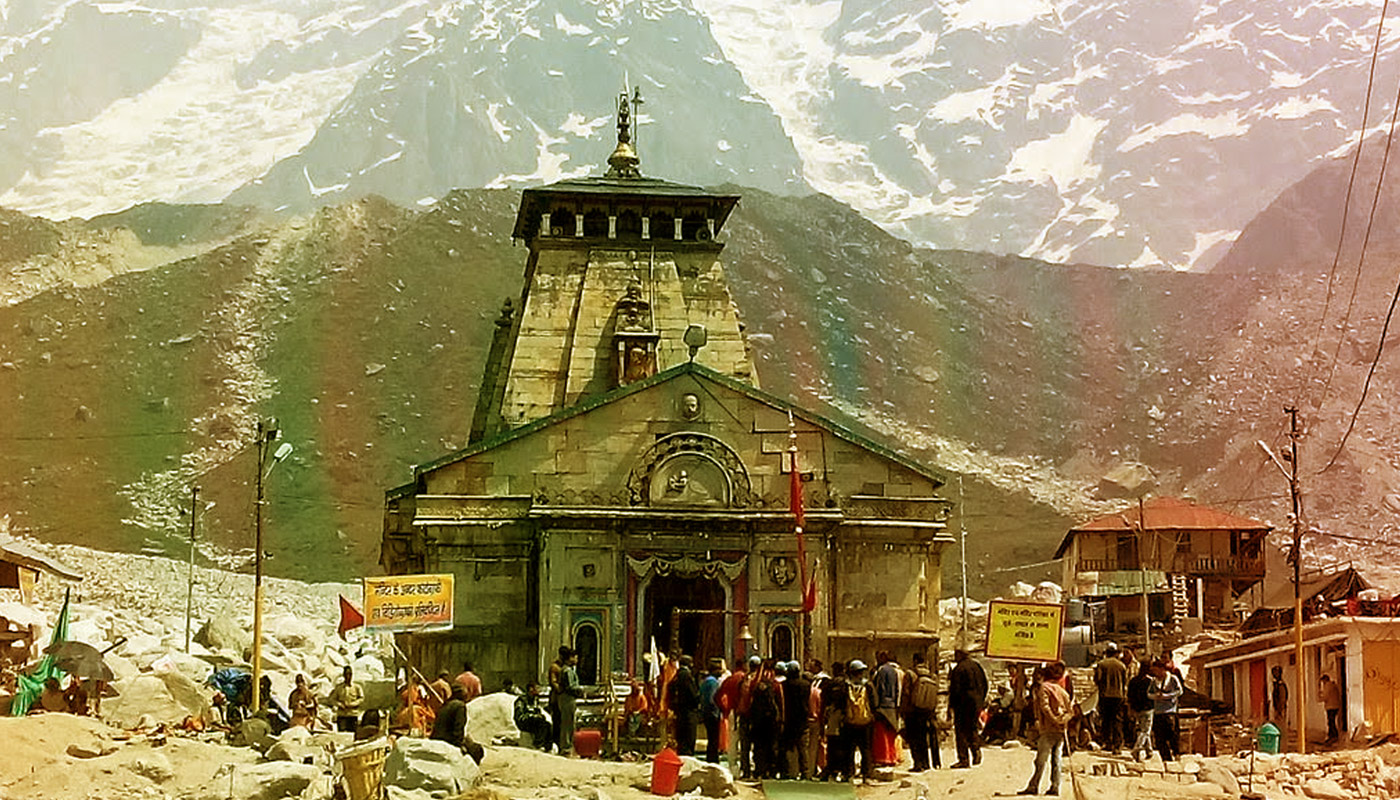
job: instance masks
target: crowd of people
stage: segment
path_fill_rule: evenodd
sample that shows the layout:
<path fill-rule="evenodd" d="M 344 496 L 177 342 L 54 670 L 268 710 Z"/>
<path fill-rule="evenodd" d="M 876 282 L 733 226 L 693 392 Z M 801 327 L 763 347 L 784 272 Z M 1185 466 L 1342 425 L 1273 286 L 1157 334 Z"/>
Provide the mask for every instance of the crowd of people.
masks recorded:
<path fill-rule="evenodd" d="M 909 667 L 901 667 L 893 650 L 877 651 L 872 668 L 860 659 L 834 662 L 829 668 L 815 658 L 805 664 L 753 656 L 730 671 L 721 658 L 710 659 L 702 676 L 689 655 L 667 660 L 654 687 L 635 682 L 625 712 L 629 719 L 647 712 L 664 720 L 678 755 L 695 755 L 699 730 L 705 730 L 705 759 L 716 763 L 726 751 L 742 779 L 869 780 L 878 767 L 893 767 L 901 761 L 896 739 L 903 737 L 917 772 L 942 766 L 936 720 L 940 694 L 939 684 L 922 652 L 913 654 Z M 975 723 L 986 695 L 986 677 L 979 664 L 961 650 L 959 665 L 953 669 L 952 685 L 964 694 L 950 705 L 955 727 L 964 733 L 959 739 L 960 767 L 980 760 Z"/>

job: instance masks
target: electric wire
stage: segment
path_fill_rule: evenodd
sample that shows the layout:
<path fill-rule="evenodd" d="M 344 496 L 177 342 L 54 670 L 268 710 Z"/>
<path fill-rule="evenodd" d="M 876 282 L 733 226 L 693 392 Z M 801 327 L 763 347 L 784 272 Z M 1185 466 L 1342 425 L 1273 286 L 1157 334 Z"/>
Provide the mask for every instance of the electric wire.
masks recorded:
<path fill-rule="evenodd" d="M 1310 354 L 1321 346 L 1322 332 L 1329 312 L 1345 239 L 1352 195 L 1366 136 L 1367 125 L 1375 81 L 1375 74 L 1389 0 L 1384 0 L 1378 21 L 1369 68 L 1358 139 L 1350 169 L 1342 212 L 1337 244 L 1327 283 L 1327 292 L 1322 313 L 1319 317 Z M 1340 338 L 1338 350 L 1334 352 L 1323 389 L 1318 400 L 1319 405 L 1326 396 L 1334 375 L 1340 346 Z M 1355 288 L 1360 279 L 1360 262 L 1351 294 L 1354 300 Z M 1375 206 L 1373 200 L 1371 211 L 1373 215 Z"/>
<path fill-rule="evenodd" d="M 1385 347 L 1385 341 L 1400 295 L 1400 283 L 1397 282 L 1376 347 L 1376 351 L 1366 375 L 1361 394 L 1352 413 L 1347 428 L 1330 459 L 1320 472 L 1324 472 L 1334 467 L 1355 427 L 1361 410 L 1369 394 L 1370 387 Z M 1360 281 L 1360 268 L 1363 263 L 1373 228 L 1376 208 L 1387 171 L 1388 161 L 1396 130 L 1397 118 L 1400 113 L 1400 85 L 1398 85 L 1396 97 L 1392 112 L 1390 126 L 1383 152 L 1371 210 L 1358 259 L 1358 275 L 1356 286 Z M 1347 323 L 1343 320 L 1343 336 L 1339 338 L 1336 353 L 1339 354 Z M 1354 284 L 1352 298 L 1356 297 Z M 1325 392 L 1319 403 L 1325 399 Z M 1349 307 L 1347 321 L 1350 314 Z"/>
<path fill-rule="evenodd" d="M 1390 162 L 1390 148 L 1394 142 L 1397 115 L 1400 115 L 1400 85 L 1396 87 L 1396 103 L 1390 114 L 1390 131 L 1386 138 L 1386 146 L 1380 153 L 1380 171 L 1376 181 L 1376 188 L 1371 197 L 1371 210 L 1366 217 L 1366 232 L 1361 238 L 1361 251 L 1357 255 L 1357 276 L 1351 283 L 1351 295 L 1347 301 L 1347 310 L 1341 319 L 1340 332 L 1337 336 L 1337 345 L 1331 353 L 1331 365 L 1315 408 L 1321 408 L 1331 388 L 1331 381 L 1337 372 L 1337 362 L 1341 356 L 1341 347 L 1347 338 L 1347 326 L 1351 321 L 1351 315 L 1357 306 L 1357 290 L 1361 283 L 1361 274 L 1366 262 L 1366 251 L 1371 243 L 1371 232 L 1376 220 L 1376 209 L 1380 204 L 1380 191 L 1386 183 L 1386 170 Z M 1382 346 L 1386 336 L 1382 335 Z M 1330 463 L 1323 470 L 1331 467 Z"/>

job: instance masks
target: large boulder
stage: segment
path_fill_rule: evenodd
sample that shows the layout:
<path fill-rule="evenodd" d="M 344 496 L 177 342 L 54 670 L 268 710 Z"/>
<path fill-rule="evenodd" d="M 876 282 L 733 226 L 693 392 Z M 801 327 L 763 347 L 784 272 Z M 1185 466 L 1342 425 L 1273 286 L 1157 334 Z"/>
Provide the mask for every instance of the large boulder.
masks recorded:
<path fill-rule="evenodd" d="M 1241 790 L 1238 780 L 1234 773 L 1216 759 L 1204 759 L 1201 763 L 1201 769 L 1198 776 L 1199 780 L 1212 783 L 1220 787 L 1230 796 L 1238 796 Z"/>
<path fill-rule="evenodd" d="M 737 792 L 732 775 L 726 767 L 720 764 L 709 763 L 690 756 L 681 756 L 682 764 L 677 789 L 679 794 L 688 794 L 697 790 L 705 797 L 726 797 Z"/>
<path fill-rule="evenodd" d="M 456 746 L 437 740 L 404 737 L 399 739 L 387 757 L 385 765 L 385 783 L 405 789 L 421 789 L 431 792 L 459 793 L 475 787 L 480 782 L 480 771 L 475 761 L 463 754 Z"/>
<path fill-rule="evenodd" d="M 215 651 L 224 651 L 241 657 L 247 650 L 251 649 L 251 634 L 246 631 L 236 622 L 227 616 L 218 615 L 207 620 L 193 637 L 196 642 Z"/>
<path fill-rule="evenodd" d="M 1119 499 L 1130 499 L 1144 496 L 1155 488 L 1156 477 L 1150 468 L 1142 463 L 1127 461 L 1111 469 L 1101 477 L 1095 488 L 1095 496 L 1100 500 Z"/>
<path fill-rule="evenodd" d="M 207 789 L 201 800 L 282 800 L 286 798 L 299 798 L 315 782 L 321 779 L 322 771 L 318 766 L 282 761 L 275 761 L 250 765 L 238 765 L 233 768 L 232 783 L 222 778 L 215 780 Z"/>
<path fill-rule="evenodd" d="M 188 674 L 175 668 L 157 670 L 153 674 L 164 683 L 171 697 L 184 709 L 185 713 L 180 719 L 190 715 L 207 723 L 214 720 L 211 701 L 213 690 L 204 687 L 190 678 Z"/>
<path fill-rule="evenodd" d="M 301 617 L 290 615 L 279 615 L 268 618 L 264 628 L 264 635 L 273 637 L 283 648 L 310 653 L 319 652 L 325 645 L 325 635 L 312 623 Z"/>
<path fill-rule="evenodd" d="M 517 696 L 507 692 L 498 692 L 477 697 L 468 704 L 468 717 L 467 732 L 471 739 L 482 744 L 501 742 L 519 742 L 520 732 L 513 721 L 514 705 Z"/>
<path fill-rule="evenodd" d="M 312 743 L 310 733 L 306 728 L 298 726 L 286 730 L 265 750 L 264 757 L 270 761 L 288 761 L 298 763 L 320 763 L 324 766 L 329 766 L 329 761 L 326 752 L 319 744 Z"/>
<path fill-rule="evenodd" d="M 1354 796 L 1352 792 L 1345 790 L 1337 781 L 1330 778 L 1316 778 L 1304 781 L 1303 790 L 1305 795 L 1316 800 L 1348 800 Z"/>
<path fill-rule="evenodd" d="M 374 654 L 365 653 L 355 657 L 351 663 L 356 679 L 373 680 L 382 680 L 387 679 L 392 682 L 393 675 L 386 668 L 383 660 Z"/>
<path fill-rule="evenodd" d="M 113 684 L 113 688 L 118 692 L 117 696 L 104 700 L 102 707 L 102 717 L 122 728 L 136 728 L 144 716 L 153 723 L 178 723 L 192 713 L 172 695 L 162 677 L 155 674 L 145 673 Z"/>

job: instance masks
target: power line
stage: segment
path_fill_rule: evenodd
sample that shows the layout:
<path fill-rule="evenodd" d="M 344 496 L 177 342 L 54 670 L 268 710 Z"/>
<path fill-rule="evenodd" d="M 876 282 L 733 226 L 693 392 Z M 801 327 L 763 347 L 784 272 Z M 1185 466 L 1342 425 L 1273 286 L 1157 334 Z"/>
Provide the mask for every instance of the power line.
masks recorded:
<path fill-rule="evenodd" d="M 1327 284 L 1327 292 L 1322 313 L 1318 319 L 1318 325 L 1313 337 L 1313 353 L 1321 344 L 1321 336 L 1330 307 L 1336 278 L 1344 244 L 1354 184 L 1359 170 L 1359 164 L 1366 136 L 1366 129 L 1373 92 L 1377 62 L 1389 0 L 1385 0 L 1379 18 L 1372 52 L 1357 144 L 1350 170 L 1343 207 L 1338 240 Z M 1339 346 L 1332 359 L 1319 403 L 1327 395 L 1334 372 L 1340 347 L 1340 339 Z M 1357 277 L 1353 284 L 1352 298 L 1360 278 L 1360 263 L 1358 263 Z M 1374 214 L 1375 205 L 1374 200 L 1370 212 Z M 1351 303 L 1349 302 L 1348 318 Z"/>
<path fill-rule="evenodd" d="M 1367 251 L 1387 167 L 1397 121 L 1397 114 L 1400 114 L 1400 85 L 1397 91 L 1396 106 L 1393 110 L 1390 126 L 1390 133 L 1387 137 L 1383 152 L 1379 173 L 1370 208 L 1366 227 L 1358 256 L 1355 277 L 1353 281 L 1346 311 L 1340 324 L 1340 332 L 1331 360 L 1328 375 L 1317 403 L 1318 408 L 1325 400 L 1333 379 L 1349 321 L 1354 310 L 1356 297 L 1364 267 L 1364 261 Z"/>
<path fill-rule="evenodd" d="M 1361 394 L 1351 416 L 1347 429 L 1328 463 L 1322 470 L 1324 472 L 1334 466 L 1356 424 L 1361 409 L 1368 395 L 1370 387 L 1384 349 L 1386 337 L 1398 302 L 1400 298 L 1400 282 L 1398 282 L 1392 297 L 1376 348 L 1376 352 L 1368 370 Z M 1400 108 L 1400 96 L 1397 96 L 1397 103 Z"/>
<path fill-rule="evenodd" d="M 1307 531 L 1309 535 L 1325 537 L 1379 546 L 1400 547 L 1400 542 L 1386 540 L 1368 537 L 1362 537 L 1344 534 L 1334 533 L 1318 530 Z"/>
<path fill-rule="evenodd" d="M 1376 348 L 1376 352 L 1368 370 L 1361 393 L 1346 430 L 1331 458 L 1322 471 L 1326 471 L 1335 465 L 1354 428 L 1367 396 L 1385 346 L 1385 341 L 1400 295 L 1400 283 L 1396 284 Z M 1355 298 L 1355 286 L 1359 285 L 1361 268 L 1373 226 L 1376 208 L 1387 169 L 1389 156 L 1394 139 L 1397 117 L 1400 113 L 1400 85 L 1397 85 L 1397 92 L 1389 129 L 1383 153 L 1371 210 L 1358 259 L 1358 276 L 1351 295 Z M 1335 353 L 1339 354 L 1345 331 L 1345 320 L 1343 326 L 1343 336 L 1339 338 Z M 1325 392 L 1318 405 L 1325 399 Z"/>
<path fill-rule="evenodd" d="M 43 435 L 27 436 L 0 436 L 0 441 L 39 441 L 44 442 L 65 441 L 128 439 L 191 435 L 197 432 L 186 430 L 167 431 L 132 433 L 98 434 L 84 434 L 64 436 Z"/>

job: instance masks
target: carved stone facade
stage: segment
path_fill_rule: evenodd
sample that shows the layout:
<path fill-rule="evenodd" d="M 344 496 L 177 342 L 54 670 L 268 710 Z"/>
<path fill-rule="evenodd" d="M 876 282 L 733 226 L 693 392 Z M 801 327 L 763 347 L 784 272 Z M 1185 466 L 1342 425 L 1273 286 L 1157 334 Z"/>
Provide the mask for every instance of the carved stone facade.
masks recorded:
<path fill-rule="evenodd" d="M 414 481 L 387 494 L 381 562 L 392 573 L 455 572 L 456 629 L 406 641 L 423 670 L 454 669 L 470 657 L 489 682 L 536 679 L 565 642 L 581 650 L 581 676 L 592 683 L 615 673 L 638 673 L 651 646 L 732 660 L 746 655 L 741 631 L 752 631 L 756 651 L 781 657 L 865 658 L 876 643 L 926 647 L 937 625 L 941 550 L 949 541 L 941 476 L 846 427 L 759 390 L 737 310 L 729 297 L 716 238 L 738 198 L 636 175 L 564 181 L 524 192 L 514 234 L 529 245 L 523 295 L 498 321 L 468 448 L 415 469 Z M 790 487 L 794 435 L 807 523 L 808 569 L 816 576 L 818 607 L 804 615 Z M 686 330 L 703 324 L 705 344 L 692 353 Z"/>

